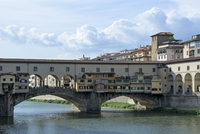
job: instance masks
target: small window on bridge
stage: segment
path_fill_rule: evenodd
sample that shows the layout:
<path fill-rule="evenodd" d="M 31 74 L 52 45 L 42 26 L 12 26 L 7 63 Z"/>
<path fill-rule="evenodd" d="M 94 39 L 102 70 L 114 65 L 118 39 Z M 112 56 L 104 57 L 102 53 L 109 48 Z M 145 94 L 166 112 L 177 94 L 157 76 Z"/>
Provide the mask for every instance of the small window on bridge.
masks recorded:
<path fill-rule="evenodd" d="M 3 81 L 6 81 L 6 78 L 3 78 Z"/>
<path fill-rule="evenodd" d="M 1 67 L 0 65 L 0 71 L 4 70 L 3 69 L 2 65 Z"/>
<path fill-rule="evenodd" d="M 190 70 L 190 66 L 187 66 L 187 70 Z"/>
<path fill-rule="evenodd" d="M 84 80 L 80 80 L 80 82 L 84 82 Z"/>
<path fill-rule="evenodd" d="M 39 68 L 35 67 L 34 66 L 33 71 L 38 71 L 38 69 Z"/>
<path fill-rule="evenodd" d="M 54 72 L 54 67 L 50 67 L 50 71 L 53 72 Z"/>
<path fill-rule="evenodd" d="M 13 78 L 10 78 L 10 81 L 13 81 Z"/>
<path fill-rule="evenodd" d="M 81 72 L 85 72 L 85 68 L 81 68 Z"/>
<path fill-rule="evenodd" d="M 96 68 L 96 72 L 100 72 L 100 68 Z"/>
<path fill-rule="evenodd" d="M 66 67 L 66 72 L 69 72 L 70 70 L 70 68 L 68 67 Z"/>
<path fill-rule="evenodd" d="M 139 72 L 142 72 L 142 68 L 139 68 Z"/>
<path fill-rule="evenodd" d="M 154 68 L 151 70 L 154 72 L 156 72 L 156 69 Z"/>
<path fill-rule="evenodd" d="M 199 65 L 197 65 L 197 69 L 199 70 Z"/>
<path fill-rule="evenodd" d="M 180 67 L 178 67 L 178 71 L 180 71 Z"/>
<path fill-rule="evenodd" d="M 125 68 L 125 72 L 129 72 L 129 69 L 127 68 Z"/>
<path fill-rule="evenodd" d="M 20 71 L 20 66 L 16 66 L 16 71 Z"/>
<path fill-rule="evenodd" d="M 111 68 L 111 72 L 114 72 L 114 68 Z"/>

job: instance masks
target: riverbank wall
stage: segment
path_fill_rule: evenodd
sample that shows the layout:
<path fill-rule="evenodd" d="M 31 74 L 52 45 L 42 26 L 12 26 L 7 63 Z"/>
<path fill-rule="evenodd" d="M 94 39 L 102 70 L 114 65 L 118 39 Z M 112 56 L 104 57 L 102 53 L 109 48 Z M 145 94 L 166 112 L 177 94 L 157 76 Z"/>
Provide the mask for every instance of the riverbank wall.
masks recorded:
<path fill-rule="evenodd" d="M 162 98 L 161 102 L 161 104 L 162 102 L 161 107 L 166 107 L 181 108 L 193 108 L 197 109 L 199 108 L 200 110 L 200 96 L 188 95 L 166 95 Z"/>

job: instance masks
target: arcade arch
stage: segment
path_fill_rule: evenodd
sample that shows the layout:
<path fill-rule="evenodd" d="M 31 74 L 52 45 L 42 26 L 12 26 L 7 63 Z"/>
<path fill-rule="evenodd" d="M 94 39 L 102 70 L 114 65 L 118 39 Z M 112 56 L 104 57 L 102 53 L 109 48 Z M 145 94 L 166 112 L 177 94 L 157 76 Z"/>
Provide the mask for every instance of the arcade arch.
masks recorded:
<path fill-rule="evenodd" d="M 60 83 L 58 77 L 55 75 L 50 74 L 48 75 L 47 76 L 44 80 L 44 87 L 49 88 L 56 88 L 60 87 Z"/>
<path fill-rule="evenodd" d="M 173 76 L 170 74 L 167 79 L 168 81 L 167 89 L 167 93 L 173 93 L 174 83 Z"/>
<path fill-rule="evenodd" d="M 200 92 L 200 73 L 197 73 L 195 76 L 195 92 Z"/>
<path fill-rule="evenodd" d="M 185 93 L 188 94 L 192 92 L 192 78 L 191 74 L 187 73 L 185 76 Z"/>
<path fill-rule="evenodd" d="M 182 87 L 182 77 L 179 73 L 177 76 L 176 74 L 176 92 L 180 94 L 180 92 L 181 94 L 183 90 Z"/>
<path fill-rule="evenodd" d="M 38 88 L 43 87 L 43 81 L 41 76 L 37 74 L 32 74 L 31 76 L 30 74 L 29 81 L 29 88 Z"/>
<path fill-rule="evenodd" d="M 74 80 L 74 78 L 70 75 L 65 75 L 61 77 L 61 79 L 60 84 L 61 82 L 60 87 L 65 88 L 70 88 L 70 89 L 75 87 Z"/>

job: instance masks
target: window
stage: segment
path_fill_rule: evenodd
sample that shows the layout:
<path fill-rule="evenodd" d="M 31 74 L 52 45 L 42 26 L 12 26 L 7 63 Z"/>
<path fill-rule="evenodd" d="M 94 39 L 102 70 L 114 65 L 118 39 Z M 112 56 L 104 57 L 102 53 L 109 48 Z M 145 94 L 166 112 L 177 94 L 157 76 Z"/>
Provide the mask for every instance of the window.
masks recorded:
<path fill-rule="evenodd" d="M 117 79 L 116 82 L 122 82 L 122 80 L 121 79 Z"/>
<path fill-rule="evenodd" d="M 180 71 L 180 67 L 178 67 L 178 71 Z"/>
<path fill-rule="evenodd" d="M 158 84 L 161 85 L 161 83 Z"/>
<path fill-rule="evenodd" d="M 161 88 L 159 88 L 159 91 L 161 91 Z"/>
<path fill-rule="evenodd" d="M 196 41 L 196 47 L 200 47 L 200 41 Z"/>
<path fill-rule="evenodd" d="M 32 79 L 36 78 L 34 77 L 33 75 Z"/>
<path fill-rule="evenodd" d="M 108 77 L 114 77 L 114 74 L 108 74 Z"/>
<path fill-rule="evenodd" d="M 22 80 L 19 82 L 23 83 L 27 83 L 27 80 Z"/>
<path fill-rule="evenodd" d="M 114 68 L 111 68 L 111 72 L 114 72 Z"/>
<path fill-rule="evenodd" d="M 197 65 L 197 69 L 199 70 L 199 65 Z"/>
<path fill-rule="evenodd" d="M 143 83 L 143 80 L 139 80 L 139 83 Z"/>
<path fill-rule="evenodd" d="M 95 77 L 99 77 L 99 75 L 95 75 Z"/>
<path fill-rule="evenodd" d="M 128 72 L 130 70 L 127 68 L 125 68 L 125 72 Z"/>
<path fill-rule="evenodd" d="M 107 74 L 103 74 L 103 77 L 107 77 Z"/>
<path fill-rule="evenodd" d="M 166 79 L 166 77 L 163 78 Z"/>
<path fill-rule="evenodd" d="M 1 65 L 0 67 L 0 71 L 4 70 L 3 69 Z"/>
<path fill-rule="evenodd" d="M 85 72 L 85 68 L 81 68 L 81 72 Z"/>
<path fill-rule="evenodd" d="M 190 48 L 195 47 L 195 42 L 190 42 Z"/>
<path fill-rule="evenodd" d="M 96 72 L 100 72 L 100 68 L 96 68 Z"/>
<path fill-rule="evenodd" d="M 114 80 L 108 80 L 108 83 L 115 83 Z"/>
<path fill-rule="evenodd" d="M 190 70 L 190 68 L 191 67 L 187 66 L 187 70 Z"/>
<path fill-rule="evenodd" d="M 13 78 L 10 78 L 10 81 L 13 81 Z"/>
<path fill-rule="evenodd" d="M 66 72 L 69 72 L 70 70 L 70 68 L 68 67 L 66 67 Z"/>
<path fill-rule="evenodd" d="M 142 72 L 142 68 L 139 68 L 139 72 Z"/>
<path fill-rule="evenodd" d="M 98 78 L 96 81 L 97 82 L 99 82 Z"/>
<path fill-rule="evenodd" d="M 129 79 L 124 79 L 124 82 L 129 82 Z"/>
<path fill-rule="evenodd" d="M 84 82 L 84 80 L 80 80 L 80 82 Z"/>
<path fill-rule="evenodd" d="M 20 66 L 16 66 L 16 71 L 20 71 Z"/>
<path fill-rule="evenodd" d="M 91 74 L 88 74 L 88 76 L 91 76 Z"/>
<path fill-rule="evenodd" d="M 200 49 L 198 49 L 197 52 L 197 54 L 200 54 Z"/>
<path fill-rule="evenodd" d="M 6 78 L 3 78 L 3 81 L 6 81 Z"/>
<path fill-rule="evenodd" d="M 107 83 L 109 81 L 105 80 L 102 80 L 103 83 Z"/>
<path fill-rule="evenodd" d="M 165 86 L 166 88 L 166 83 Z"/>
<path fill-rule="evenodd" d="M 156 69 L 154 68 L 151 70 L 154 72 L 156 72 Z"/>
<path fill-rule="evenodd" d="M 92 80 L 88 80 L 88 82 L 92 82 Z"/>
<path fill-rule="evenodd" d="M 83 89 L 83 86 L 79 86 L 79 89 Z"/>
<path fill-rule="evenodd" d="M 33 67 L 33 71 L 38 71 L 38 68 L 37 67 Z"/>
<path fill-rule="evenodd" d="M 54 72 L 54 67 L 50 67 L 50 71 L 53 72 Z"/>

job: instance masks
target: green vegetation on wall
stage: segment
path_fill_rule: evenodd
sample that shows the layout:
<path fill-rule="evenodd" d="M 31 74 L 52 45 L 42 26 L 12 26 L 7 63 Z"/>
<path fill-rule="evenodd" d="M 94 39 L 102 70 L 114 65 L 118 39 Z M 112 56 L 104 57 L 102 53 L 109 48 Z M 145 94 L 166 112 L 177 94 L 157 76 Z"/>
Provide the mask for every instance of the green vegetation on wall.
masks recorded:
<path fill-rule="evenodd" d="M 28 101 L 39 102 L 50 103 L 63 104 L 70 104 L 72 103 L 66 100 L 44 100 L 30 99 L 25 100 Z"/>

